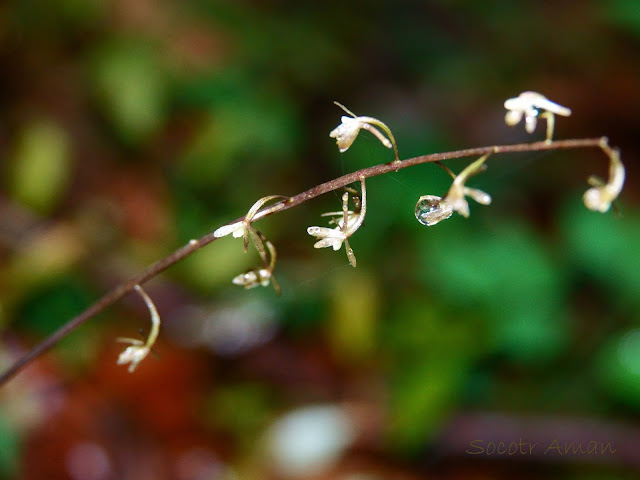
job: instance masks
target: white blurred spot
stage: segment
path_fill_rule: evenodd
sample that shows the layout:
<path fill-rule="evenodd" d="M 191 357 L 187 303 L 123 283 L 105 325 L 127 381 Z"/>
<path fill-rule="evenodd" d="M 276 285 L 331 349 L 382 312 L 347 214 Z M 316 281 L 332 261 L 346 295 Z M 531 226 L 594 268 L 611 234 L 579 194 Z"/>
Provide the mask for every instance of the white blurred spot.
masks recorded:
<path fill-rule="evenodd" d="M 293 477 L 298 476 L 304 477 L 314 475 L 327 469 L 337 461 L 343 452 L 352 442 L 355 436 L 354 426 L 342 408 L 335 406 L 326 405 L 303 407 L 283 416 L 273 424 L 267 433 L 268 451 L 276 469 L 280 474 Z"/>
<path fill-rule="evenodd" d="M 623 336 L 619 343 L 617 353 L 622 364 L 631 372 L 637 375 L 640 375 L 640 329 L 634 329 Z"/>
<path fill-rule="evenodd" d="M 177 342 L 186 347 L 206 346 L 219 355 L 228 356 L 234 356 L 242 354 L 269 341 L 275 334 L 277 330 L 276 315 L 272 307 L 268 303 L 255 299 L 234 305 L 223 306 L 217 309 L 209 311 L 193 307 L 182 309 L 170 316 L 176 321 L 164 322 Z"/>
<path fill-rule="evenodd" d="M 75 480 L 103 480 L 109 478 L 111 473 L 111 463 L 104 448 L 94 443 L 87 443 L 75 444 L 68 452 L 66 456 L 65 462 L 67 470 L 71 478 Z"/>

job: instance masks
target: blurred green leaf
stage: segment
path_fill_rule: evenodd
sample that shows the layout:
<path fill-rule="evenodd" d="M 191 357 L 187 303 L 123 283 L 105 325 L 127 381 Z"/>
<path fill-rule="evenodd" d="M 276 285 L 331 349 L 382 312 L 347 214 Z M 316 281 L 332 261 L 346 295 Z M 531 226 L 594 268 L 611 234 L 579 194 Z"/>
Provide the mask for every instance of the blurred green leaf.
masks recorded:
<path fill-rule="evenodd" d="M 391 442 L 401 451 L 410 452 L 424 446 L 446 419 L 449 412 L 456 408 L 457 401 L 468 377 L 471 364 L 483 350 L 484 344 L 474 317 L 453 317 L 423 301 L 412 302 L 408 301 L 391 314 L 390 319 L 384 326 L 383 342 L 392 354 L 390 411 L 391 416 L 390 433 Z"/>
<path fill-rule="evenodd" d="M 47 120 L 42 120 L 30 124 L 23 130 L 15 153 L 13 157 L 9 188 L 14 198 L 25 205 L 41 213 L 48 213 L 56 208 L 69 183 L 71 173 L 71 165 L 69 138 L 65 131 L 57 124 Z"/>
<path fill-rule="evenodd" d="M 24 298 L 22 305 L 19 309 L 17 319 L 20 328 L 43 336 L 58 328 L 89 305 L 94 298 L 94 294 L 87 286 L 85 281 L 68 276 L 62 276 L 30 292 L 28 296 Z"/>
<path fill-rule="evenodd" d="M 332 286 L 330 298 L 331 310 L 327 327 L 331 343 L 336 356 L 350 363 L 356 363 L 370 357 L 375 352 L 376 342 L 377 318 L 379 314 L 379 306 L 377 300 L 379 293 L 374 278 L 361 270 L 357 271 L 350 268 L 341 270 L 331 277 Z"/>
<path fill-rule="evenodd" d="M 437 433 L 437 429 L 447 420 L 448 416 L 455 408 L 457 398 L 467 377 L 467 363 L 465 358 L 452 355 L 440 358 L 436 361 L 430 360 L 418 360 L 397 372 L 392 379 L 390 409 L 390 442 L 398 451 L 410 453 L 425 447 L 428 441 Z"/>
<path fill-rule="evenodd" d="M 636 328 L 628 331 L 622 335 L 610 338 L 600 350 L 594 362 L 596 375 L 599 382 L 604 391 L 625 403 L 640 410 L 640 329 Z"/>
<path fill-rule="evenodd" d="M 17 478 L 20 462 L 20 444 L 17 433 L 11 426 L 9 421 L 0 413 L 0 475 L 3 478 Z"/>
<path fill-rule="evenodd" d="M 213 289 L 230 284 L 233 278 L 242 272 L 261 264 L 260 258 L 254 250 L 250 249 L 246 255 L 243 251 L 242 239 L 226 238 L 216 242 L 215 248 L 205 248 L 201 249 L 178 264 L 176 268 L 183 280 L 191 286 L 205 292 L 209 292 Z"/>
<path fill-rule="evenodd" d="M 261 96 L 253 92 L 254 87 L 251 83 L 236 85 L 235 89 L 210 100 L 212 104 L 208 116 L 184 153 L 182 167 L 190 182 L 197 186 L 209 186 L 234 169 L 248 168 L 242 160 L 249 160 L 249 166 L 258 162 L 270 162 L 290 156 L 298 149 L 301 142 L 301 134 L 293 107 L 285 98 Z"/>
<path fill-rule="evenodd" d="M 609 20 L 613 24 L 620 27 L 637 36 L 640 36 L 640 5 L 637 1 L 621 0 L 608 0 L 607 2 L 603 2 L 599 5 L 605 19 Z"/>
<path fill-rule="evenodd" d="M 516 221 L 494 220 L 490 231 L 483 232 L 476 226 L 460 225 L 466 220 L 456 217 L 448 221 L 460 223 L 433 227 L 441 232 L 425 231 L 422 265 L 419 274 L 423 282 L 462 311 L 478 308 L 486 313 L 488 333 L 494 344 L 494 348 L 522 361 L 537 362 L 553 358 L 567 347 L 567 321 L 561 309 L 563 292 L 566 280 L 561 274 L 562 270 L 556 267 L 549 253 L 545 251 L 535 232 Z"/>
<path fill-rule="evenodd" d="M 36 37 L 45 33 L 54 33 L 58 36 L 70 33 L 70 29 L 78 29 L 95 26 L 100 21 L 107 10 L 107 0 L 62 0 L 44 3 L 37 0 L 19 0 L 12 2 L 14 5 L 9 14 L 14 14 L 23 30 Z"/>
<path fill-rule="evenodd" d="M 91 70 L 94 90 L 102 110 L 122 140 L 134 145 L 144 140 L 164 123 L 167 111 L 167 79 L 157 57 L 157 51 L 134 39 L 114 41 L 108 43 L 94 53 L 91 59 Z"/>
<path fill-rule="evenodd" d="M 561 215 L 559 222 L 564 228 L 567 245 L 566 250 L 576 267 L 592 276 L 605 288 L 608 293 L 625 302 L 637 306 L 640 295 L 640 256 L 638 252 L 637 243 L 640 236 L 640 216 L 631 210 L 618 219 L 612 212 L 605 214 L 590 211 L 578 202 L 571 202 Z"/>

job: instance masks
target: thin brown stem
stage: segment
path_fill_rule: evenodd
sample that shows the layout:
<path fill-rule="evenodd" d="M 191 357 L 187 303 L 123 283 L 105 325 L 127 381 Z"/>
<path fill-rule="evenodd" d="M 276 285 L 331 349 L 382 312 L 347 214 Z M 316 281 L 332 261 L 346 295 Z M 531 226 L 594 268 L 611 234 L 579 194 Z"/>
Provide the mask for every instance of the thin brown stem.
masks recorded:
<path fill-rule="evenodd" d="M 356 171 L 316 186 L 296 195 L 259 210 L 249 221 L 254 222 L 263 218 L 294 207 L 326 193 L 337 190 L 361 179 L 377 176 L 422 164 L 472 156 L 490 154 L 560 150 L 597 147 L 604 150 L 609 147 L 605 136 L 600 138 L 564 140 L 549 142 L 539 142 L 509 145 L 480 147 L 441 153 L 430 154 L 373 166 Z M 134 289 L 136 285 L 141 285 L 183 259 L 217 239 L 211 231 L 199 239 L 191 241 L 164 258 L 156 262 L 134 277 L 112 289 L 91 306 L 68 322 L 58 330 L 42 341 L 16 362 L 0 376 L 0 386 L 3 385 L 34 360 L 57 344 L 61 339 L 99 313 L 119 300 Z M 244 220 L 244 216 L 228 223 L 233 223 Z"/>

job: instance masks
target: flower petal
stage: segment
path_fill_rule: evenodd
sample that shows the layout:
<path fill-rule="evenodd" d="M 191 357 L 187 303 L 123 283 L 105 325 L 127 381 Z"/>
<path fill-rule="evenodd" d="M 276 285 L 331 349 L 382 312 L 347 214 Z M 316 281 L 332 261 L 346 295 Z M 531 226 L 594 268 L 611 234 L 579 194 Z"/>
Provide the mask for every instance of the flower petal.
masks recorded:
<path fill-rule="evenodd" d="M 237 238 L 244 235 L 244 222 L 240 221 L 232 224 L 222 226 L 214 231 L 214 237 L 219 238 L 223 237 L 233 232 L 233 237 Z"/>
<path fill-rule="evenodd" d="M 517 124 L 521 121 L 523 114 L 524 113 L 520 110 L 510 110 L 506 113 L 505 118 L 505 123 L 509 126 L 513 126 Z"/>

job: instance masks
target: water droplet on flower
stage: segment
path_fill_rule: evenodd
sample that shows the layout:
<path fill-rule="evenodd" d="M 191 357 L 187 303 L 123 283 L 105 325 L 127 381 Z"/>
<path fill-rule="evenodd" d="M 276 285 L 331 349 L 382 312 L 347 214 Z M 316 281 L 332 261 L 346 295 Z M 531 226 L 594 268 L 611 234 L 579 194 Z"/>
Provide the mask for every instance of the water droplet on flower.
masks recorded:
<path fill-rule="evenodd" d="M 415 208 L 415 215 L 417 219 L 422 225 L 431 226 L 436 224 L 441 221 L 449 218 L 452 214 L 453 210 L 449 204 L 438 196 L 432 195 L 426 195 L 419 198 Z"/>

